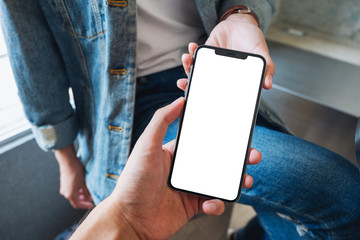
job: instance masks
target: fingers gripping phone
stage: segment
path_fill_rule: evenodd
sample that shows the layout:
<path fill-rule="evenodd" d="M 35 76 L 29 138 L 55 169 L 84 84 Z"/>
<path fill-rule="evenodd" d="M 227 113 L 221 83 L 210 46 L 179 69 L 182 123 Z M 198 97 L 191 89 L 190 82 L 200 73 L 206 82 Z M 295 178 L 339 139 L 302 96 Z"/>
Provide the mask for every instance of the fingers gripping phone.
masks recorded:
<path fill-rule="evenodd" d="M 252 137 L 263 81 L 266 63 L 263 57 L 258 55 L 207 46 L 199 46 L 195 52 L 193 64 L 185 94 L 185 103 L 179 126 L 175 147 L 173 161 L 169 178 L 169 186 L 176 190 L 208 197 L 221 199 L 227 201 L 237 201 L 240 196 L 242 181 L 244 175 Z"/>

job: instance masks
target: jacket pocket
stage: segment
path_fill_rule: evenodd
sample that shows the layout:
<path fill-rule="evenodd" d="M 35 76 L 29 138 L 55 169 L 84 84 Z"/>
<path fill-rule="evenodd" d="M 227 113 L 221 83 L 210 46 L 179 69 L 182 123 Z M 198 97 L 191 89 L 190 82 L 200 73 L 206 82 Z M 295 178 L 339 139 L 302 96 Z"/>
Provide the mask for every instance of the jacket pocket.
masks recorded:
<path fill-rule="evenodd" d="M 62 19 L 65 23 L 65 25 L 70 32 L 78 37 L 89 39 L 95 38 L 105 32 L 104 25 L 104 9 L 101 4 L 96 0 L 83 1 L 81 0 L 54 0 L 61 15 Z"/>

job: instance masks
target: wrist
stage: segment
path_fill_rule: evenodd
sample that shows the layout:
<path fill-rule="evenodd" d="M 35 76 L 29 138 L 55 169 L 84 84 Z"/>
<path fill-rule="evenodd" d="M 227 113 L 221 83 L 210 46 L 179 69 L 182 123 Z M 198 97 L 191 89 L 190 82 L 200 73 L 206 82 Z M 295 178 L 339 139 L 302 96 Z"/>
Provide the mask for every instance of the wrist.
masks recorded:
<path fill-rule="evenodd" d="M 73 165 L 75 161 L 75 165 L 79 161 L 76 155 L 75 149 L 73 145 L 74 144 L 72 144 L 65 147 L 54 151 L 55 157 L 60 167 L 61 166 L 66 166 Z"/>
<path fill-rule="evenodd" d="M 252 15 L 248 14 L 241 14 L 235 13 L 230 15 L 223 21 L 232 21 L 234 20 L 241 21 L 252 24 L 258 26 L 260 26 L 259 25 L 256 18 Z"/>
<path fill-rule="evenodd" d="M 117 236 L 122 236 L 125 232 L 128 237 L 130 238 L 123 238 L 126 239 L 146 239 L 146 237 L 136 228 L 137 222 L 133 221 L 130 216 L 128 209 L 125 207 L 125 203 L 121 202 L 124 198 L 117 192 L 115 187 L 115 189 L 111 195 L 106 199 L 107 203 L 106 204 L 107 207 L 111 213 L 111 217 L 115 227 L 117 227 L 117 229 L 120 225 L 122 227 L 117 230 L 121 234 Z M 132 236 L 131 238 L 129 237 Z"/>
<path fill-rule="evenodd" d="M 114 200 L 110 196 L 102 202 L 89 214 L 85 220 L 79 227 L 73 235 L 71 239 L 132 239 L 136 240 L 141 238 L 126 217 L 122 214 L 124 209 Z"/>

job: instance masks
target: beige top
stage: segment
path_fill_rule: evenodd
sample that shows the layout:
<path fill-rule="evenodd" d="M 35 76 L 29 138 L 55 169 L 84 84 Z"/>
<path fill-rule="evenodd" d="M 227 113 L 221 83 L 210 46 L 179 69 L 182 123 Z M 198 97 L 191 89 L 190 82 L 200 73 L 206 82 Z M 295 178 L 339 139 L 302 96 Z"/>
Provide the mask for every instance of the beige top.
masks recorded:
<path fill-rule="evenodd" d="M 154 1 L 144 0 L 137 0 L 137 76 L 143 76 L 169 69 L 181 65 L 181 55 L 186 52 L 188 43 L 193 41 L 196 42 L 205 32 L 194 0 L 184 0 L 180 1 L 174 0 L 158 0 Z"/>

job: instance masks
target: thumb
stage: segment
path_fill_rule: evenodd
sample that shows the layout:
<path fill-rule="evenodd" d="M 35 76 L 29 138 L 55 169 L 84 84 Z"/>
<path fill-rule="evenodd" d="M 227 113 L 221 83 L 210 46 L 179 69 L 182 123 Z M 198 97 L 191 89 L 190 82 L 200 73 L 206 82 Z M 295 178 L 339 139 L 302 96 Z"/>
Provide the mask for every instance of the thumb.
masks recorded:
<path fill-rule="evenodd" d="M 144 132 L 140 138 L 139 137 L 138 143 L 142 145 L 143 144 L 154 147 L 162 147 L 162 143 L 166 133 L 168 126 L 180 116 L 184 103 L 184 98 L 180 97 L 172 103 L 156 111 L 152 119 L 146 128 Z"/>
<path fill-rule="evenodd" d="M 204 200 L 204 199 L 200 201 L 201 205 L 201 211 L 208 215 L 212 215 L 217 216 L 222 215 L 225 210 L 225 206 L 224 202 L 218 199 Z"/>

